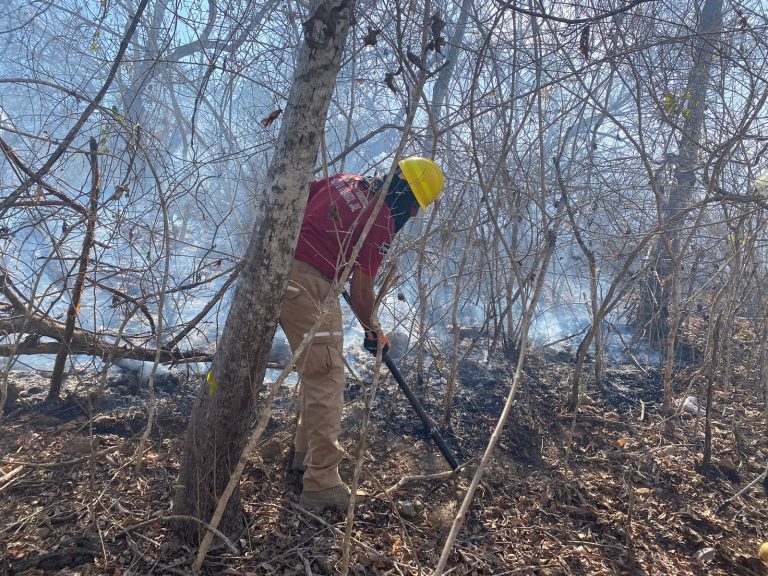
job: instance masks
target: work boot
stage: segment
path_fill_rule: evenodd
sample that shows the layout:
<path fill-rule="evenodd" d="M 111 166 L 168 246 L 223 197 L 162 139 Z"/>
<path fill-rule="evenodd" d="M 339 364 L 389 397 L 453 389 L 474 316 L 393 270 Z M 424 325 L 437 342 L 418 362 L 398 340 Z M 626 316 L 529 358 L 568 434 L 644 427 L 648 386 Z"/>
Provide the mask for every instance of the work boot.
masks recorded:
<path fill-rule="evenodd" d="M 310 511 L 320 513 L 328 509 L 339 511 L 346 511 L 349 505 L 350 491 L 347 485 L 343 483 L 332 488 L 319 491 L 303 491 L 299 501 L 300 506 Z"/>
<path fill-rule="evenodd" d="M 307 452 L 294 452 L 292 461 L 289 470 L 303 473 L 306 469 L 304 463 Z"/>

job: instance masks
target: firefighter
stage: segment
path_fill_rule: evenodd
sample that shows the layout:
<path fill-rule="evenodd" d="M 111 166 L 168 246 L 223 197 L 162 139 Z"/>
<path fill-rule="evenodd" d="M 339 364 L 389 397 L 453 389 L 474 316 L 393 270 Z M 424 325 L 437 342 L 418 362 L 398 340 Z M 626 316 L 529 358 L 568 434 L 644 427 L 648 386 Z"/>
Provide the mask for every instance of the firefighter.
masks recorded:
<path fill-rule="evenodd" d="M 419 209 L 427 210 L 443 189 L 443 175 L 437 164 L 426 158 L 410 157 L 399 161 L 390 185 L 385 191 L 383 179 L 346 174 L 335 175 L 312 182 L 294 257 L 294 261 L 280 316 L 280 322 L 292 350 L 296 349 L 319 317 L 320 309 L 351 258 L 351 254 L 376 206 L 378 195 L 385 194 L 384 202 L 376 215 L 353 264 L 349 288 L 352 309 L 365 328 L 363 347 L 374 355 L 388 350 L 388 342 L 374 311 L 374 283 L 377 272 L 394 236 Z M 329 309 L 297 363 L 300 378 L 299 411 L 291 470 L 303 471 L 303 489 L 299 505 L 317 513 L 327 509 L 346 510 L 349 502 L 349 489 L 339 476 L 338 467 L 344 454 L 338 442 L 341 426 L 345 382 L 342 316 L 338 298 L 331 298 Z"/>

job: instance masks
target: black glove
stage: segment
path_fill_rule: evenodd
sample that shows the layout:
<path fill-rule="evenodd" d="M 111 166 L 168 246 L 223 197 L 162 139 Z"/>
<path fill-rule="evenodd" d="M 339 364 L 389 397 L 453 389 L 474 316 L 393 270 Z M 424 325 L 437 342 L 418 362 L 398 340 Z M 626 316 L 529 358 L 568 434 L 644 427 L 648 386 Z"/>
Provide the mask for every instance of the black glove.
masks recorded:
<path fill-rule="evenodd" d="M 366 330 L 364 338 L 364 348 L 376 357 L 379 347 L 382 351 L 382 357 L 386 356 L 389 350 L 389 341 L 383 331 Z"/>

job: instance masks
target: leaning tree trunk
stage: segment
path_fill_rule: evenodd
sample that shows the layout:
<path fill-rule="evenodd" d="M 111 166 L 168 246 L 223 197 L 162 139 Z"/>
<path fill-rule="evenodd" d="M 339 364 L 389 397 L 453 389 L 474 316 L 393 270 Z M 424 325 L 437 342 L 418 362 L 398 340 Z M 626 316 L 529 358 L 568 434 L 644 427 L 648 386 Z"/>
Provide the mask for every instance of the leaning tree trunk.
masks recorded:
<path fill-rule="evenodd" d="M 66 362 L 73 342 L 77 315 L 79 311 L 89 263 L 90 252 L 95 242 L 95 231 L 97 219 L 97 209 L 101 186 L 98 161 L 98 144 L 93 136 L 90 140 L 90 151 L 89 156 L 92 178 L 92 184 L 86 222 L 86 231 L 79 260 L 78 271 L 70 299 L 70 303 L 67 311 L 65 327 L 55 360 L 47 398 L 48 402 L 58 401 L 61 393 Z"/>
<path fill-rule="evenodd" d="M 649 345 L 654 349 L 660 349 L 670 334 L 670 305 L 672 284 L 671 279 L 676 260 L 682 257 L 680 243 L 680 231 L 684 226 L 685 211 L 690 204 L 694 192 L 707 95 L 711 81 L 711 70 L 722 28 L 722 0 L 705 0 L 700 16 L 694 48 L 694 60 L 685 91 L 681 99 L 681 134 L 676 157 L 667 161 L 673 176 L 668 182 L 663 182 L 661 177 L 657 178 L 657 186 L 668 192 L 666 206 L 662 215 L 664 230 L 651 255 L 652 260 L 656 265 L 647 281 L 636 321 L 639 329 L 648 336 Z"/>
<path fill-rule="evenodd" d="M 257 394 L 264 376 L 267 355 L 276 328 L 277 314 L 287 282 L 299 229 L 305 206 L 309 180 L 313 170 L 331 96 L 337 76 L 354 0 L 341 0 L 340 4 L 317 0 L 310 7 L 311 16 L 304 25 L 305 35 L 274 156 L 267 175 L 261 216 L 254 227 L 240 277 L 207 383 L 202 384 L 196 400 L 187 433 L 178 489 L 173 504 L 174 514 L 193 516 L 204 521 L 210 518 L 244 447 L 248 425 L 257 401 Z M 227 535 L 236 535 L 241 526 L 239 492 L 230 498 L 219 529 Z M 178 534 L 189 541 L 200 540 L 198 524 L 182 522 L 175 527 Z M 340 17 L 330 20 L 329 14 Z"/>

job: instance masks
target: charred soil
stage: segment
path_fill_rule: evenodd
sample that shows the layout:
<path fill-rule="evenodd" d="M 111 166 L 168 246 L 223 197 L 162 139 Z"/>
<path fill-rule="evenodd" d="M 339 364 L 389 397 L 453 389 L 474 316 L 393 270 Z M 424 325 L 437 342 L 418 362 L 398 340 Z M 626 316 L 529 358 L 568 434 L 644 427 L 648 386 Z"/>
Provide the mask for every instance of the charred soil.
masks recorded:
<path fill-rule="evenodd" d="M 712 412 L 713 466 L 704 476 L 699 472 L 705 420 L 687 414 L 662 416 L 658 370 L 629 364 L 608 365 L 602 390 L 586 390 L 575 418 L 565 410 L 571 364 L 534 355 L 529 360 L 523 385 L 448 563 L 456 575 L 526 574 L 537 575 L 677 574 L 750 575 L 767 573 L 756 552 L 768 535 L 765 488 L 758 482 L 724 507 L 724 502 L 764 472 L 768 458 L 766 420 L 748 364 L 739 365 L 730 383 L 717 385 Z M 41 403 L 45 380 L 28 373 L 13 373 L 22 400 L 6 417 L 0 439 L 0 539 L 1 571 L 11 574 L 188 574 L 195 552 L 174 542 L 168 520 L 188 415 L 197 384 L 194 380 L 158 397 L 158 421 L 149 440 L 141 473 L 134 474 L 134 454 L 146 420 L 146 393 L 117 397 L 89 417 L 88 398 L 71 388 L 69 400 L 52 408 Z M 435 563 L 471 478 L 466 472 L 440 480 L 400 479 L 449 470 L 441 455 L 425 437 L 423 427 L 393 381 L 385 380 L 374 402 L 353 533 L 351 574 L 428 574 Z M 337 574 L 345 516 L 334 512 L 315 517 L 295 507 L 301 490 L 301 476 L 288 471 L 295 406 L 295 387 L 282 387 L 268 430 L 240 485 L 247 528 L 237 539 L 237 555 L 223 546 L 212 549 L 204 568 L 206 574 Z M 510 387 L 514 365 L 474 361 L 463 367 L 445 439 L 471 473 L 496 425 Z M 349 380 L 342 444 L 351 455 L 357 443 L 370 374 L 363 368 L 360 381 Z M 445 401 L 445 378 L 436 369 L 420 394 L 428 411 L 440 423 Z M 701 397 L 701 391 L 688 386 L 686 369 L 679 370 L 676 388 Z M 672 418 L 674 433 L 662 434 L 663 419 Z M 354 461 L 342 465 L 342 476 L 351 479 Z"/>

